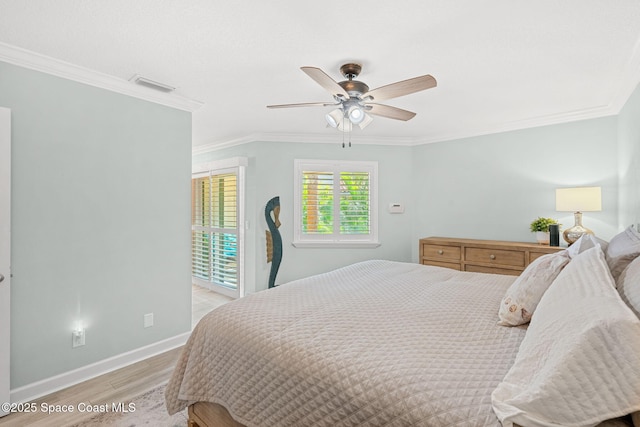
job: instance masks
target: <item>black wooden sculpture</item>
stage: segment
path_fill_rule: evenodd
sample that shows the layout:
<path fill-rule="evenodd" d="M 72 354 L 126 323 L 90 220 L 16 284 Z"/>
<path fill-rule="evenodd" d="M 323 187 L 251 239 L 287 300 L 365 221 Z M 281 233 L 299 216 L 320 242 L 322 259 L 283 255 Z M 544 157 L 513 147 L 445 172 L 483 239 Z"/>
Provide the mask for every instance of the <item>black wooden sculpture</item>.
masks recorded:
<path fill-rule="evenodd" d="M 269 230 L 266 231 L 267 261 L 272 263 L 269 278 L 268 288 L 271 288 L 275 286 L 275 281 L 282 257 L 282 239 L 278 229 L 281 224 L 279 220 L 280 206 L 279 196 L 276 196 L 267 202 L 265 209 L 265 217 Z"/>

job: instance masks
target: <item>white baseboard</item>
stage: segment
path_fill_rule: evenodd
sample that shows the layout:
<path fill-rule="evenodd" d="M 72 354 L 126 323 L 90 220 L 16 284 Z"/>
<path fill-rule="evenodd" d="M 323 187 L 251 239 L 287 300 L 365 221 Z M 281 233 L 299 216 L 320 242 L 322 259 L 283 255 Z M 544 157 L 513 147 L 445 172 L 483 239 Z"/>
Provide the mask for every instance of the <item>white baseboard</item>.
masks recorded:
<path fill-rule="evenodd" d="M 28 402 L 54 392 L 126 366 L 170 350 L 185 344 L 191 332 L 187 332 L 182 334 L 124 353 L 105 359 L 101 361 L 36 382 L 11 390 L 10 394 L 12 403 Z"/>

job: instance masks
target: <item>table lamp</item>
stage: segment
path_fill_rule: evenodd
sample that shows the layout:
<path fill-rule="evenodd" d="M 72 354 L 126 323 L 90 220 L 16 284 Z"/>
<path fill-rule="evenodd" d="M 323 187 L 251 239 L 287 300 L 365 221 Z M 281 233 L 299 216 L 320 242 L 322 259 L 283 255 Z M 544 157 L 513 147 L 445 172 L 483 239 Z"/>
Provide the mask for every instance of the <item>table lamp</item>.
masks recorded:
<path fill-rule="evenodd" d="M 582 212 L 595 211 L 601 211 L 601 187 L 577 187 L 575 188 L 562 188 L 556 189 L 556 211 L 574 212 L 574 218 L 575 222 L 574 226 L 566 229 L 563 233 L 564 240 L 570 245 L 576 241 L 584 234 L 593 234 L 592 231 L 582 226 Z"/>

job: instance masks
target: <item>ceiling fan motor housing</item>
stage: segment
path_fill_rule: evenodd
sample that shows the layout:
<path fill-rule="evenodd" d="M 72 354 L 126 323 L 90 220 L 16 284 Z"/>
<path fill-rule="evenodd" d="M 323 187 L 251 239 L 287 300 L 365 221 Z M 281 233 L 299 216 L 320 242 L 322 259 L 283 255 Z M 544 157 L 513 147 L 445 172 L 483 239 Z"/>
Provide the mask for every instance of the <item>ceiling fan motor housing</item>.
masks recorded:
<path fill-rule="evenodd" d="M 337 83 L 351 96 L 356 96 L 358 97 L 365 93 L 369 92 L 369 87 L 364 83 L 359 81 L 353 80 L 348 80 Z"/>
<path fill-rule="evenodd" d="M 353 79 L 358 77 L 362 69 L 362 65 L 355 63 L 348 63 L 340 66 L 340 72 L 347 80 L 337 83 L 352 97 L 359 97 L 363 94 L 369 92 L 369 87 L 364 83 Z"/>

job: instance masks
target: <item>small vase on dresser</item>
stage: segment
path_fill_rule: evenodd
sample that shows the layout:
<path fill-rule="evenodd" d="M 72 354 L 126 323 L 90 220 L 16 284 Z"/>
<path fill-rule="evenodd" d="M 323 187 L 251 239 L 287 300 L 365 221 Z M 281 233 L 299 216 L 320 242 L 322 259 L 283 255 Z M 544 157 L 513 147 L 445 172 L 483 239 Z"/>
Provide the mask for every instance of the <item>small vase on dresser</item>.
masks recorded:
<path fill-rule="evenodd" d="M 549 245 L 550 241 L 550 232 L 536 231 L 536 239 L 539 245 Z"/>

